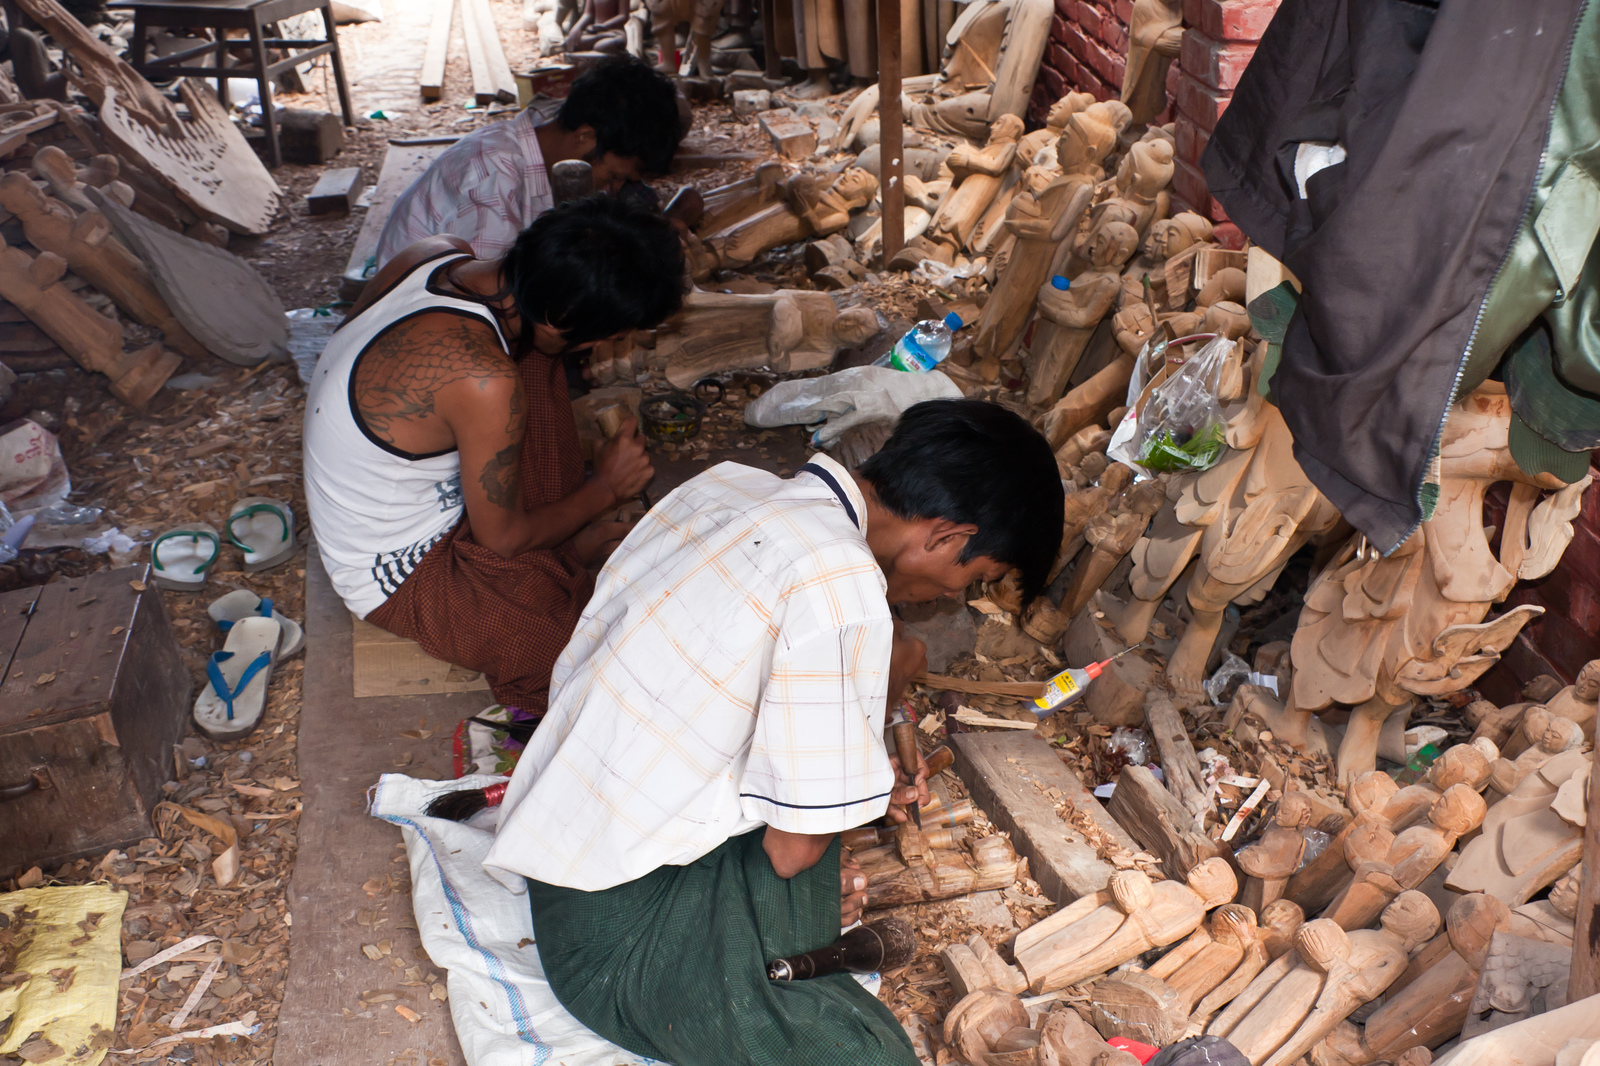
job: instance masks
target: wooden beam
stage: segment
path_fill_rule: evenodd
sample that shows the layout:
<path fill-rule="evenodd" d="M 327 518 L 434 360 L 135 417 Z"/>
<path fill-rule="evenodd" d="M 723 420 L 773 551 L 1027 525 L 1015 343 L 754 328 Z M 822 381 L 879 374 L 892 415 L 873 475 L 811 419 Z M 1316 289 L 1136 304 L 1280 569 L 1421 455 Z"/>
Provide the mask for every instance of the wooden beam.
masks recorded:
<path fill-rule="evenodd" d="M 776 6 L 778 0 L 761 0 L 761 13 L 765 72 L 767 79 L 778 80 L 782 79 L 782 62 L 779 54 Z"/>
<path fill-rule="evenodd" d="M 904 245 L 903 131 L 901 100 L 901 58 L 902 38 L 900 12 L 901 0 L 878 0 L 879 101 L 881 169 L 880 195 L 882 206 L 882 255 L 885 268 Z"/>
<path fill-rule="evenodd" d="M 434 8 L 420 76 L 420 90 L 422 99 L 431 101 L 441 99 L 450 37 L 455 18 L 456 5 L 455 0 L 433 0 Z"/>
<path fill-rule="evenodd" d="M 497 29 L 487 0 L 462 0 L 463 27 L 472 74 L 476 103 L 486 106 L 497 100 L 503 103 L 513 103 L 517 98 L 517 87 L 504 54 Z"/>
<path fill-rule="evenodd" d="M 1582 875 L 1575 919 L 1576 927 L 1567 1001 L 1574 1002 L 1600 993 L 1600 786 L 1595 782 L 1600 771 L 1592 767 L 1588 792 L 1588 811 L 1582 853 Z"/>

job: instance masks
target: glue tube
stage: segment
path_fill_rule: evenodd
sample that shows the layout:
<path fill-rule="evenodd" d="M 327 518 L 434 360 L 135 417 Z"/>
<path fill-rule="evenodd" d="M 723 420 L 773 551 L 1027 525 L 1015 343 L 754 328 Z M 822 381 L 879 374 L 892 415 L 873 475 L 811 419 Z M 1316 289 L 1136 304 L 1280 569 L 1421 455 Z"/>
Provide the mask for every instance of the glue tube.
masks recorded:
<path fill-rule="evenodd" d="M 1033 711 L 1038 718 L 1043 719 L 1069 705 L 1082 697 L 1090 683 L 1101 675 L 1105 668 L 1118 659 L 1142 646 L 1141 644 L 1129 648 L 1103 661 L 1092 663 L 1081 669 L 1070 668 L 1059 673 L 1046 682 L 1043 694 L 1034 700 Z"/>

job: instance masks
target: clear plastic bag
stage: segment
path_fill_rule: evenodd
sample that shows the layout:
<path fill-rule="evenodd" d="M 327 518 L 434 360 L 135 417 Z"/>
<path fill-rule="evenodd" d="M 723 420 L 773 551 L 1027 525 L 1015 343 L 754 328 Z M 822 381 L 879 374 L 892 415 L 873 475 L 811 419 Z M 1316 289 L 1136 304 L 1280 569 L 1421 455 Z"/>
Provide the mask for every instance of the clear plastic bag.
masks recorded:
<path fill-rule="evenodd" d="M 324 348 L 343 319 L 344 315 L 335 313 L 330 306 L 315 308 L 296 308 L 285 313 L 289 323 L 288 348 L 302 383 L 309 385 L 317 363 Z"/>
<path fill-rule="evenodd" d="M 1221 458 L 1225 445 L 1225 423 L 1218 393 L 1221 370 L 1236 342 L 1217 336 L 1153 390 L 1139 416 L 1133 444 L 1137 463 L 1151 471 L 1202 471 L 1210 468 Z"/>

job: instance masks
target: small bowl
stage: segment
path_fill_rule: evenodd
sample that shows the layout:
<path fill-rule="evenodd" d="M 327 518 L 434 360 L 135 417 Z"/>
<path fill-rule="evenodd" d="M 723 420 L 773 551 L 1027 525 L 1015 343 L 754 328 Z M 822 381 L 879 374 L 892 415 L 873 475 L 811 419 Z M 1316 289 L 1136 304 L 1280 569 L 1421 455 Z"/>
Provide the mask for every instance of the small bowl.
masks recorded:
<path fill-rule="evenodd" d="M 681 444 L 696 437 L 707 409 L 706 403 L 686 392 L 674 391 L 646 398 L 640 405 L 640 415 L 644 432 L 650 439 L 665 443 Z"/>

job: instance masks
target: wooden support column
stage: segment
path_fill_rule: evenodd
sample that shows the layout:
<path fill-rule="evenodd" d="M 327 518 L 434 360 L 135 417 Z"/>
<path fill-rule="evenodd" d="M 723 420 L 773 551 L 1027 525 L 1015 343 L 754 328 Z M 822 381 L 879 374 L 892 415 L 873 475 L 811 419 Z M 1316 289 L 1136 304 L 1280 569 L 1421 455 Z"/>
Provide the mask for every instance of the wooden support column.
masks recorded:
<path fill-rule="evenodd" d="M 761 0 L 761 16 L 763 36 L 763 44 L 766 78 L 775 81 L 782 79 L 782 62 L 779 54 L 776 7 L 778 0 Z"/>
<path fill-rule="evenodd" d="M 1569 981 L 1568 1002 L 1574 1002 L 1600 993 L 1600 780 L 1600 767 L 1592 767 L 1588 785 L 1587 816 L 1582 855 L 1583 871 L 1577 905 L 1573 955 Z"/>
<path fill-rule="evenodd" d="M 881 154 L 882 248 L 884 269 L 904 245 L 903 133 L 901 99 L 901 61 L 902 35 L 900 15 L 901 0 L 877 0 L 878 10 L 880 150 Z"/>

